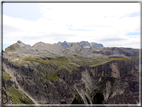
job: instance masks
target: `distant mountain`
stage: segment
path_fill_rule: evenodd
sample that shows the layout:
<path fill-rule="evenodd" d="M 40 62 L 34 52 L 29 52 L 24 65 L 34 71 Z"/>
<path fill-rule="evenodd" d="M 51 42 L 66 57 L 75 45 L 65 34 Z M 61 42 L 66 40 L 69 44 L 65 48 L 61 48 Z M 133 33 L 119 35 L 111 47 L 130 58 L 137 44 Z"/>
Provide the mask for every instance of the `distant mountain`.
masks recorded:
<path fill-rule="evenodd" d="M 103 44 L 101 44 L 93 42 L 89 43 L 88 41 L 74 42 L 69 42 L 63 41 L 65 42 L 59 42 L 56 44 L 61 45 L 67 47 L 68 47 L 72 44 L 77 44 L 83 47 L 84 48 L 89 48 L 94 46 L 97 47 L 103 47 Z"/>

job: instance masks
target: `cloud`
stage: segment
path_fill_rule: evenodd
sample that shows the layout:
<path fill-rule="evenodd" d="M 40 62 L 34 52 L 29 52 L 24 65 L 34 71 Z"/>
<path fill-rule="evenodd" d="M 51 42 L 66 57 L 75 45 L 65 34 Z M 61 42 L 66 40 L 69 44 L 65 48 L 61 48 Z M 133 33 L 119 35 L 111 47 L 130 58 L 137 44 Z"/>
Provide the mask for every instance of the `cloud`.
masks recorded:
<path fill-rule="evenodd" d="M 83 29 L 74 29 L 68 28 L 69 30 L 78 31 L 91 31 L 93 30 Z"/>
<path fill-rule="evenodd" d="M 114 42 L 118 41 L 127 40 L 123 38 L 106 38 L 99 41 L 105 42 L 108 42 L 113 41 Z"/>
<path fill-rule="evenodd" d="M 140 16 L 140 12 L 136 12 L 129 14 L 128 17 L 133 17 Z"/>
<path fill-rule="evenodd" d="M 138 34 L 134 36 L 130 35 L 130 32 L 140 32 L 140 16 L 136 14 L 140 13 L 140 7 L 139 3 L 42 3 L 39 4 L 35 4 L 37 5 L 39 10 L 36 10 L 38 15 L 41 14 L 35 21 L 34 17 L 33 20 L 26 18 L 22 16 L 18 16 L 10 15 L 13 13 L 7 14 L 3 14 L 4 36 L 3 38 L 4 44 L 12 44 L 18 40 L 20 40 L 28 44 L 32 45 L 35 43 L 40 41 L 48 43 L 56 43 L 59 41 L 75 42 L 84 41 L 94 42 L 101 43 L 105 46 L 122 46 L 139 48 L 140 38 L 139 39 L 140 34 Z M 125 16 L 135 16 L 133 17 L 123 17 Z M 35 10 L 30 10 L 33 11 Z M 32 17 L 32 12 L 31 15 Z"/>

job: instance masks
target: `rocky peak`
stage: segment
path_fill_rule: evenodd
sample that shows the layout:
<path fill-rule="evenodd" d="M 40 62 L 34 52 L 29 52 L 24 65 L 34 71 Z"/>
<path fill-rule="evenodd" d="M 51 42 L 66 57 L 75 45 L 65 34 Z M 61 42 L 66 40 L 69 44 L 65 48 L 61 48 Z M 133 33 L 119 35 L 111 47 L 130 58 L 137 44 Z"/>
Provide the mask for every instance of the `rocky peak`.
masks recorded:
<path fill-rule="evenodd" d="M 67 43 L 65 40 L 64 43 Z"/>
<path fill-rule="evenodd" d="M 20 44 L 21 42 L 23 45 L 23 42 L 19 40 L 16 42 Z"/>
<path fill-rule="evenodd" d="M 61 46 L 56 44 L 52 44 L 41 42 L 37 42 L 39 43 L 34 44 L 32 47 L 36 49 L 41 51 L 50 53 L 54 54 L 58 54 L 65 50 L 65 46 L 64 48 L 61 44 Z"/>
<path fill-rule="evenodd" d="M 57 43 L 57 45 L 66 46 L 64 47 L 69 47 L 71 45 L 65 41 L 63 42 L 58 41 L 60 42 Z"/>
<path fill-rule="evenodd" d="M 69 42 L 63 41 L 65 42 L 59 42 L 56 44 L 61 45 L 67 47 L 68 47 L 72 44 L 78 44 L 84 48 L 87 47 L 87 48 L 90 47 L 94 46 L 99 47 L 104 47 L 102 46 L 104 45 L 93 42 L 89 43 L 88 41 L 74 42 Z"/>
<path fill-rule="evenodd" d="M 20 47 L 18 48 L 22 48 L 26 46 L 30 46 L 28 45 L 27 45 L 21 41 L 19 39 L 16 44 Z"/>
<path fill-rule="evenodd" d="M 39 43 L 35 43 L 32 47 L 38 47 L 46 45 L 46 43 L 42 42 L 37 42 Z"/>
<path fill-rule="evenodd" d="M 80 43 L 88 43 L 88 41 L 80 41 L 82 42 L 77 42 Z"/>
<path fill-rule="evenodd" d="M 90 43 L 87 41 L 80 41 L 82 42 L 78 42 L 81 43 Z"/>

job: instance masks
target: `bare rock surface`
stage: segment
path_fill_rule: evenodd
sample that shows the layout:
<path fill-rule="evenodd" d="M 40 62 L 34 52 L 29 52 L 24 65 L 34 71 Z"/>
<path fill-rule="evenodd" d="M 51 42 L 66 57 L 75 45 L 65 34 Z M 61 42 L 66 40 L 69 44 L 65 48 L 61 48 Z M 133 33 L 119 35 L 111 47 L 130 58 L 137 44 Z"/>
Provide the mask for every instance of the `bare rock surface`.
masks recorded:
<path fill-rule="evenodd" d="M 12 98 L 10 94 L 6 92 L 5 88 L 3 88 L 2 91 L 2 96 L 3 94 L 2 98 L 3 102 L 2 100 L 3 104 L 13 104 L 13 102 Z"/>
<path fill-rule="evenodd" d="M 40 42 L 34 45 L 35 46 L 30 46 L 25 44 L 20 41 L 7 48 L 3 55 L 3 67 L 6 72 L 10 75 L 12 80 L 16 82 L 21 89 L 31 97 L 36 103 L 41 104 L 103 104 L 101 103 L 108 104 L 137 104 L 139 101 L 139 69 L 137 60 L 139 51 L 135 49 L 123 48 L 100 48 L 98 47 L 84 48 L 78 44 L 73 44 L 68 47 L 64 47 L 59 45 L 53 44 L 53 45 L 45 43 Z M 5 81 L 6 86 L 14 85 L 8 81 Z"/>

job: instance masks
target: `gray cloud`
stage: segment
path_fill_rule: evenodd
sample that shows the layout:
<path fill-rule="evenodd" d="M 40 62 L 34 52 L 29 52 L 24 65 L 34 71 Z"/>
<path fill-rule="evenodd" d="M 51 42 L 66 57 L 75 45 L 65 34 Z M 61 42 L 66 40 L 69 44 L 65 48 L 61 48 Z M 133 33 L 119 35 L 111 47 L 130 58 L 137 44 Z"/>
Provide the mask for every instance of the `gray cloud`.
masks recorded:
<path fill-rule="evenodd" d="M 22 30 L 13 26 L 4 25 L 3 27 L 3 31 L 6 32 L 8 32 L 19 31 L 23 31 Z"/>
<path fill-rule="evenodd" d="M 110 42 L 114 41 L 113 42 L 115 41 L 119 42 L 117 41 L 122 41 L 127 39 L 121 38 L 104 38 L 106 39 L 101 39 L 100 42 L 107 42 L 112 41 Z"/>

